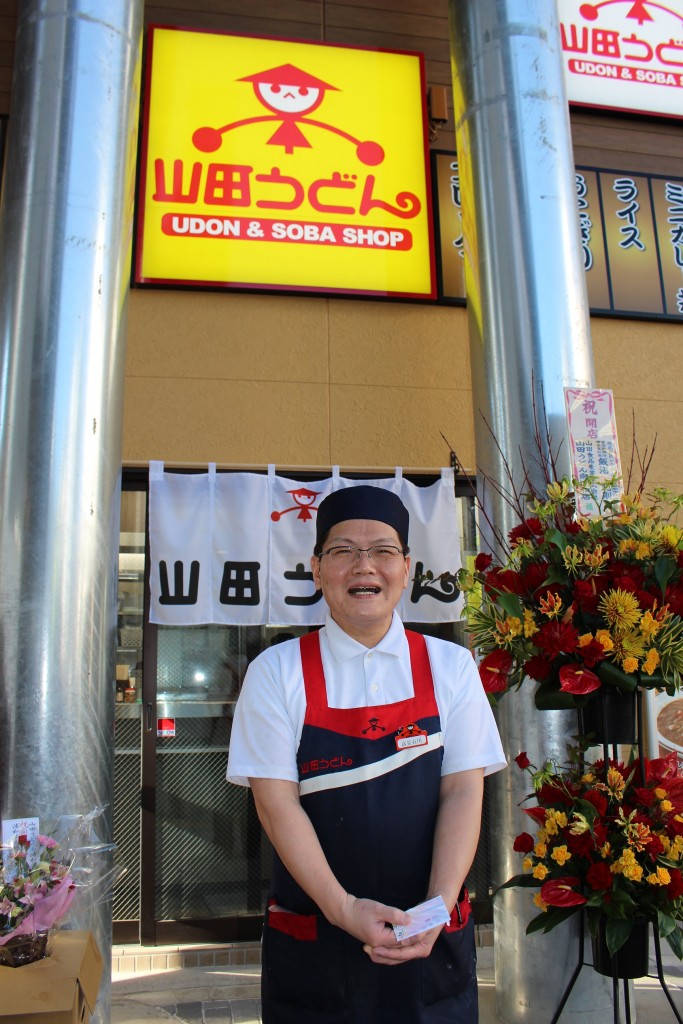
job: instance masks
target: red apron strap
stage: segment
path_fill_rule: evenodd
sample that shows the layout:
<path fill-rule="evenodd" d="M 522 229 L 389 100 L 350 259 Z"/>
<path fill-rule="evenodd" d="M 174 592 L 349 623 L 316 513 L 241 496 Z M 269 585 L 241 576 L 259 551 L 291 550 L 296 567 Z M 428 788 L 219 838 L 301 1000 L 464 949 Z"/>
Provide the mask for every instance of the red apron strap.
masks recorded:
<path fill-rule="evenodd" d="M 307 707 L 327 708 L 327 695 L 320 646 L 319 632 L 317 630 L 300 637 L 300 652 Z"/>
<path fill-rule="evenodd" d="M 411 630 L 406 630 L 406 636 L 409 646 L 414 694 L 422 713 L 437 714 L 438 710 L 435 697 L 433 680 L 427 645 L 423 635 Z"/>

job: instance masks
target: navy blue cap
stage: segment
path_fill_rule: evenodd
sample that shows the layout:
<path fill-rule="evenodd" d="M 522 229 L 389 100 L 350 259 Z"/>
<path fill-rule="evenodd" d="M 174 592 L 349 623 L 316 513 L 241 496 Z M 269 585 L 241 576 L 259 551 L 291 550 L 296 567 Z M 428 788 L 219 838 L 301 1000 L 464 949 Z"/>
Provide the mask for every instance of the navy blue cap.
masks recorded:
<path fill-rule="evenodd" d="M 317 514 L 316 527 L 316 544 L 319 545 L 329 530 L 339 522 L 355 519 L 373 520 L 389 525 L 395 529 L 404 545 L 408 547 L 409 515 L 407 508 L 395 493 L 384 488 L 368 485 L 356 485 L 339 489 L 326 496 L 320 504 Z"/>

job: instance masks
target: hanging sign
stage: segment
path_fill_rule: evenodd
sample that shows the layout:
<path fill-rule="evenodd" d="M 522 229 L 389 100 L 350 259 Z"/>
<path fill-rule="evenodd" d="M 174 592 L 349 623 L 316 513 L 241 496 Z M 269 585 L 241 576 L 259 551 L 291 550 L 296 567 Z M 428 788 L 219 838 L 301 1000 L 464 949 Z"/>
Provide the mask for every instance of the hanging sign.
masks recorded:
<path fill-rule="evenodd" d="M 430 298 L 435 296 L 423 55 L 155 27 L 149 33 L 136 277 L 139 283 L 205 285 L 227 287 L 350 292 Z"/>
<path fill-rule="evenodd" d="M 216 473 L 215 465 L 203 474 L 164 473 L 162 462 L 150 463 L 150 620 L 165 625 L 194 625 L 213 623 L 236 625 L 320 625 L 327 609 L 321 593 L 315 589 L 310 563 L 315 540 L 316 515 L 321 500 L 333 490 L 359 483 L 336 475 L 308 484 L 276 475 L 272 468 L 268 475 L 249 473 Z M 446 622 L 460 619 L 462 600 L 452 578 L 460 565 L 458 521 L 452 469 L 443 469 L 440 480 L 423 488 L 403 479 L 399 471 L 395 478 L 363 481 L 398 493 L 410 513 L 411 580 L 398 609 L 405 622 Z"/>
<path fill-rule="evenodd" d="M 572 477 L 583 482 L 590 478 L 595 484 L 589 486 L 589 493 L 577 492 L 576 505 L 579 514 L 586 517 L 600 516 L 605 507 L 605 502 L 619 499 L 623 491 L 620 458 L 612 391 L 603 389 L 564 388 L 570 446 Z"/>
<path fill-rule="evenodd" d="M 683 0 L 599 0 L 590 4 L 579 0 L 558 0 L 562 54 L 564 58 L 567 94 L 570 103 L 648 114 L 683 117 Z"/>

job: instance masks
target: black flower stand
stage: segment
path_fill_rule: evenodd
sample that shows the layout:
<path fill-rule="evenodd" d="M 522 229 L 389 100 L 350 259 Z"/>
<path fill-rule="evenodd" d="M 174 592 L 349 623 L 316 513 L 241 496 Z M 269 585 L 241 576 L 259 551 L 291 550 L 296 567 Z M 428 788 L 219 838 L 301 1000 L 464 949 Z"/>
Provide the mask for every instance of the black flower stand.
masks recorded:
<path fill-rule="evenodd" d="M 629 985 L 630 973 L 619 969 L 618 954 L 611 957 L 612 996 L 613 1002 L 613 1024 L 620 1024 L 620 1008 L 619 979 L 623 980 L 624 1007 L 626 1024 L 632 1024 Z M 577 964 L 550 1024 L 557 1024 L 565 1005 L 584 966 L 595 967 L 594 963 L 585 961 L 585 913 L 581 910 L 580 920 L 578 958 Z M 665 980 L 661 952 L 660 936 L 654 927 L 653 934 L 657 972 L 657 978 L 678 1024 L 683 1024 L 683 1020 L 679 1014 Z M 607 767 L 610 756 L 610 743 L 612 743 L 612 759 L 617 760 L 618 755 L 617 746 L 618 742 L 630 742 L 620 738 L 614 742 L 609 734 L 609 713 L 606 709 L 605 702 L 601 702 L 599 713 L 602 729 L 604 762 Z M 636 692 L 636 741 L 642 770 L 643 761 L 642 724 L 642 692 L 639 687 Z M 601 968 L 600 973 L 609 974 L 608 968 Z M 651 977 L 648 973 L 632 976 Z M 578 725 L 581 729 L 582 720 L 580 716 Z"/>

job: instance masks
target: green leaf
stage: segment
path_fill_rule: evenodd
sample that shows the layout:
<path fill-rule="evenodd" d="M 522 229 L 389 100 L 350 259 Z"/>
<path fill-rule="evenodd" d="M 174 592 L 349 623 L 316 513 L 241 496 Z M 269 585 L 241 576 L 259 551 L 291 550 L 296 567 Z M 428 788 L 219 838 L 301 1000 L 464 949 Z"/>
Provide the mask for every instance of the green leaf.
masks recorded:
<path fill-rule="evenodd" d="M 560 690 L 559 685 L 556 679 L 550 679 L 539 684 L 535 694 L 535 703 L 538 710 L 560 710 L 573 709 L 578 706 L 575 695 Z"/>
<path fill-rule="evenodd" d="M 683 929 L 676 927 L 674 930 L 666 935 L 667 943 L 668 941 L 670 947 L 679 960 L 683 960 Z"/>
<path fill-rule="evenodd" d="M 607 947 L 611 957 L 621 948 L 628 938 L 631 932 L 633 925 L 633 921 L 629 919 L 608 918 L 605 933 Z"/>
<path fill-rule="evenodd" d="M 531 920 L 527 926 L 526 930 L 526 934 L 529 935 L 539 931 L 545 931 L 546 920 L 547 916 L 547 912 L 542 912 Z"/>
<path fill-rule="evenodd" d="M 496 594 L 496 604 L 505 611 L 507 615 L 518 618 L 523 618 L 523 606 L 520 597 L 517 595 L 506 591 Z"/>
<path fill-rule="evenodd" d="M 617 666 L 611 662 L 603 661 L 596 669 L 596 673 L 602 682 L 613 686 L 626 692 L 634 692 L 637 688 L 639 681 L 639 677 L 634 673 L 628 674 L 624 672 Z"/>
<path fill-rule="evenodd" d="M 676 929 L 676 919 L 658 909 L 657 912 L 657 927 L 661 937 L 666 937 Z"/>
<path fill-rule="evenodd" d="M 495 892 L 512 887 L 524 887 L 526 888 L 539 887 L 539 881 L 530 874 L 519 874 L 514 876 L 507 881 L 496 888 Z"/>
<path fill-rule="evenodd" d="M 544 538 L 546 542 L 554 546 L 563 550 L 569 545 L 569 541 L 566 535 L 556 529 L 551 529 L 546 532 Z"/>
<path fill-rule="evenodd" d="M 661 555 L 656 558 L 654 569 L 655 577 L 660 586 L 663 600 L 664 598 L 667 585 L 677 568 L 677 563 L 675 559 L 668 555 Z"/>

